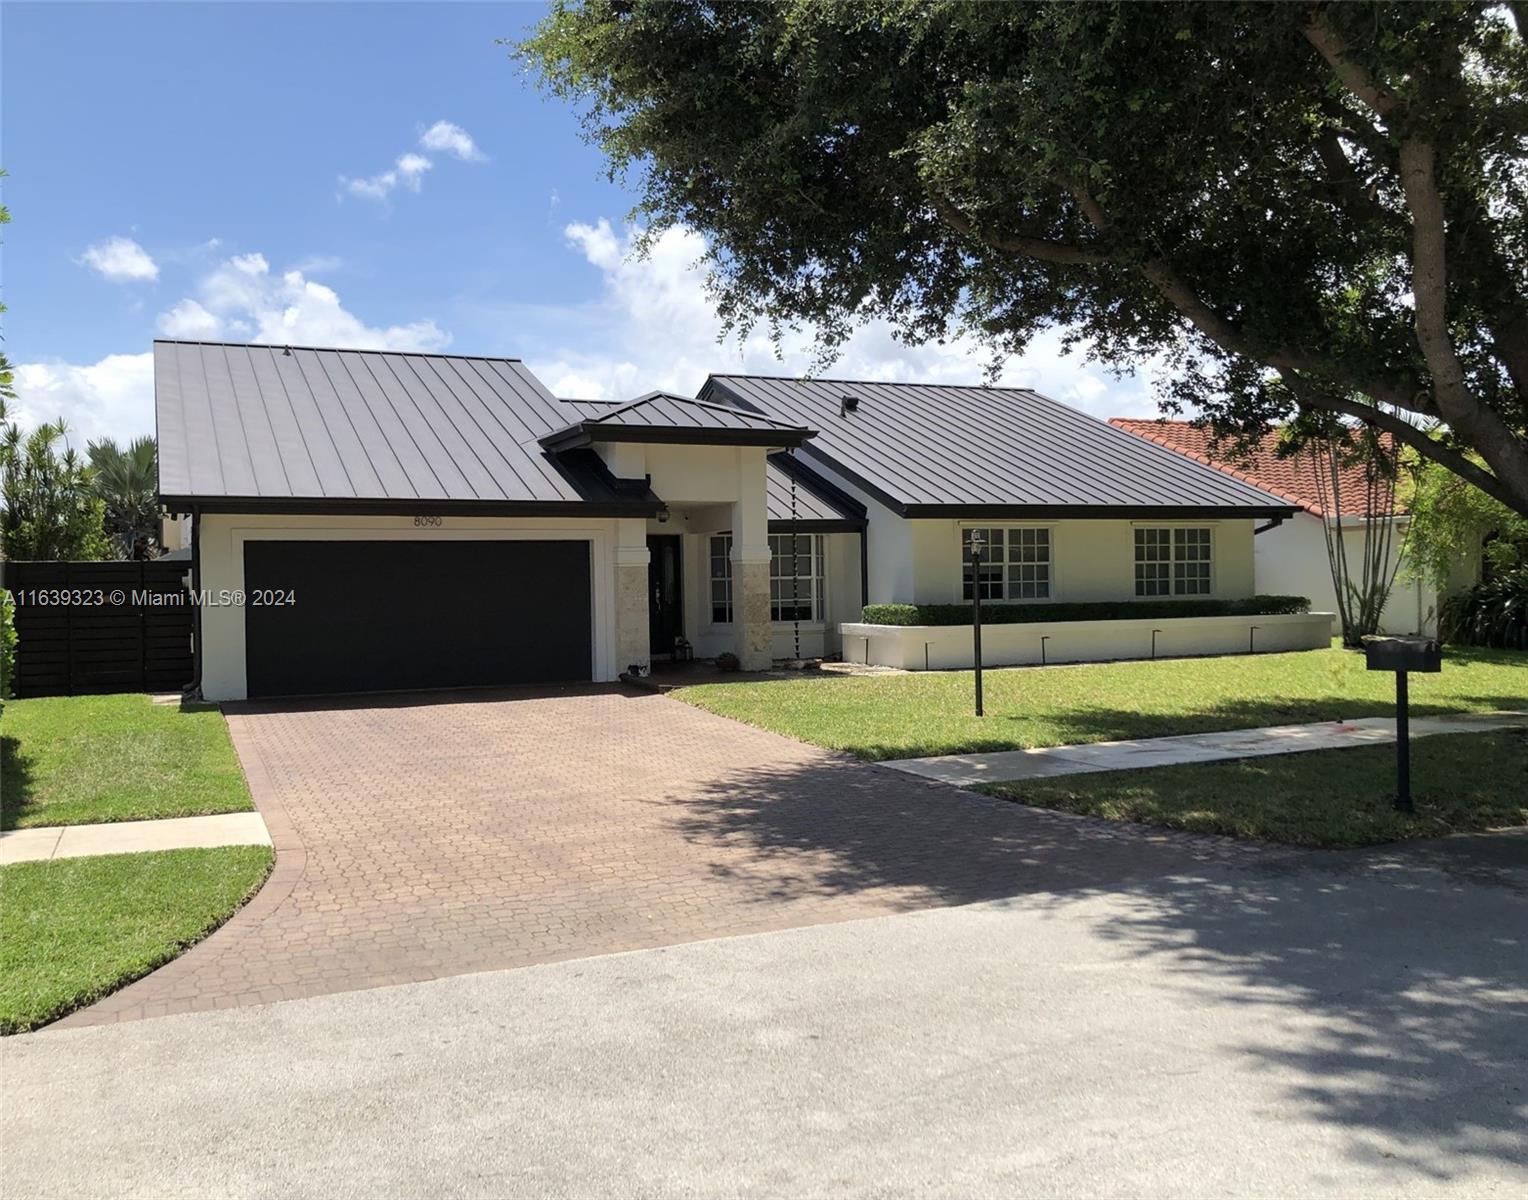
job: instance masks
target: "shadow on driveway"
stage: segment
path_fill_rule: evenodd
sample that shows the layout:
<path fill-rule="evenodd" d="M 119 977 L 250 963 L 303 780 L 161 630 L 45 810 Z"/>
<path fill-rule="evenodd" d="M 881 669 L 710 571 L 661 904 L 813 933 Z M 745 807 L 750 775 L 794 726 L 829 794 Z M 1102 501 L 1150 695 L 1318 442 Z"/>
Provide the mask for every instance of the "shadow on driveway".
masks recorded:
<path fill-rule="evenodd" d="M 1065 917 L 1071 902 L 1089 895 L 1111 896 L 1125 904 L 1095 931 L 1142 958 L 1169 958 L 1181 989 L 1246 1007 L 1246 1039 L 1241 1049 L 1251 1062 L 1292 1071 L 1291 1100 L 1321 1120 L 1350 1130 L 1350 1154 L 1382 1154 L 1366 1138 L 1376 1134 L 1416 1143 L 1411 1168 L 1445 1178 L 1429 1165 L 1432 1149 L 1518 1165 L 1528 1157 L 1528 830 L 1346 852 L 1301 851 L 1168 833 L 1023 808 L 948 788 L 925 791 L 893 786 L 888 770 L 833 762 L 802 768 L 738 772 L 679 805 L 686 838 L 727 848 L 728 878 L 746 861 L 748 892 L 759 899 L 855 894 L 877 888 L 901 889 L 925 904 L 955 904 L 1020 896 Z M 1299 1028 L 1298 1038 L 1259 1039 L 1270 1022 Z"/>

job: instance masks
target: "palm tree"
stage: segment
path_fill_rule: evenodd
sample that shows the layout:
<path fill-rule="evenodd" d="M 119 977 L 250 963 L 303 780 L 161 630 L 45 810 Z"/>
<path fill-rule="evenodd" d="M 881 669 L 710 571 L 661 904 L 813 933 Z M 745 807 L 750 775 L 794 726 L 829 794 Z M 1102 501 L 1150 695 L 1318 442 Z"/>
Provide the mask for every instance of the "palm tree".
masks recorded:
<path fill-rule="evenodd" d="M 157 470 L 156 447 L 153 437 L 139 437 L 123 449 L 110 439 L 90 443 L 88 453 L 94 472 L 94 488 L 106 506 L 105 528 L 119 554 L 126 559 L 154 553 L 161 539 L 160 517 L 157 499 Z"/>

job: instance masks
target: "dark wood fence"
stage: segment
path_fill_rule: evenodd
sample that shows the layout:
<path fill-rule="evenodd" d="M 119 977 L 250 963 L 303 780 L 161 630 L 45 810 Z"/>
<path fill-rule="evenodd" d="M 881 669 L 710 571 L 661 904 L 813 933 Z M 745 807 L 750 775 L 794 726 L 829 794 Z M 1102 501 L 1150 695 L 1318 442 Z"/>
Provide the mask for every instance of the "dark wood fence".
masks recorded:
<path fill-rule="evenodd" d="M 184 580 L 191 565 L 186 561 L 124 562 L 11 561 L 0 567 L 0 581 L 15 600 L 17 647 L 14 692 L 16 698 L 134 691 L 176 692 L 192 679 L 193 604 Z"/>

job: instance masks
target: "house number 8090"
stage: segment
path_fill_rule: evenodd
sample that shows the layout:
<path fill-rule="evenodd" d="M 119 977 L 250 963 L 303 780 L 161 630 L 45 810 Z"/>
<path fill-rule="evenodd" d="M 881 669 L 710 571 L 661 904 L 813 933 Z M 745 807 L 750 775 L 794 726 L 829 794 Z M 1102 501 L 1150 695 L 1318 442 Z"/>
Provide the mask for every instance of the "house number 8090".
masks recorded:
<path fill-rule="evenodd" d="M 443 526 L 443 517 L 436 515 L 422 515 L 413 517 L 413 523 L 415 527 L 423 527 L 435 528 Z"/>

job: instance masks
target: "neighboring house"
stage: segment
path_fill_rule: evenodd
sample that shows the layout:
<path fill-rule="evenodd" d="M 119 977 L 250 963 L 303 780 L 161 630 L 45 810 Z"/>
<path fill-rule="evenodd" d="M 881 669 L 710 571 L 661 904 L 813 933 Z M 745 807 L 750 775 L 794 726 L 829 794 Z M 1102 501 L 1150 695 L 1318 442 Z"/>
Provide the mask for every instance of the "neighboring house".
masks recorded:
<path fill-rule="evenodd" d="M 1357 464 L 1341 467 L 1338 483 L 1341 513 L 1331 513 L 1317 477 L 1317 470 L 1327 471 L 1326 460 L 1311 452 L 1279 457 L 1277 431 L 1269 431 L 1255 449 L 1239 455 L 1215 445 L 1210 429 L 1184 421 L 1112 418 L 1110 424 L 1298 504 L 1299 512 L 1290 520 L 1257 536 L 1255 564 L 1257 590 L 1309 596 L 1315 608 L 1336 611 L 1336 592 L 1325 533 L 1340 521 L 1351 578 L 1360 579 L 1368 498 L 1362 468 Z M 1409 518 L 1403 510 L 1395 513 L 1389 564 L 1399 566 L 1389 599 L 1381 615 L 1381 632 L 1395 634 L 1430 632 L 1436 627 L 1438 595 L 1429 584 L 1407 578 L 1403 555 Z"/>
<path fill-rule="evenodd" d="M 1254 593 L 1254 526 L 1297 512 L 1291 502 L 1025 390 L 712 376 L 697 399 L 654 392 L 624 405 L 557 399 L 516 359 L 165 341 L 154 345 L 162 504 L 191 521 L 193 584 L 199 592 L 198 680 L 207 699 L 495 684 L 609 680 L 687 645 L 701 658 L 731 650 L 749 670 L 781 658 L 870 649 L 859 615 L 867 602 L 958 603 L 974 586 L 961 549 L 979 527 L 995 553 L 980 582 L 984 598 L 1022 602 L 1245 597 Z M 1162 653 L 1206 653 L 1247 646 L 1248 626 L 1171 619 Z M 1123 651 L 1073 633 L 1051 644 L 1052 658 L 1143 655 L 1151 621 L 1093 622 L 1132 630 Z M 1325 645 L 1326 617 L 1261 617 L 1260 649 Z M 1025 626 L 1036 646 L 1009 650 L 1011 662 L 1037 659 L 1047 626 Z"/>

